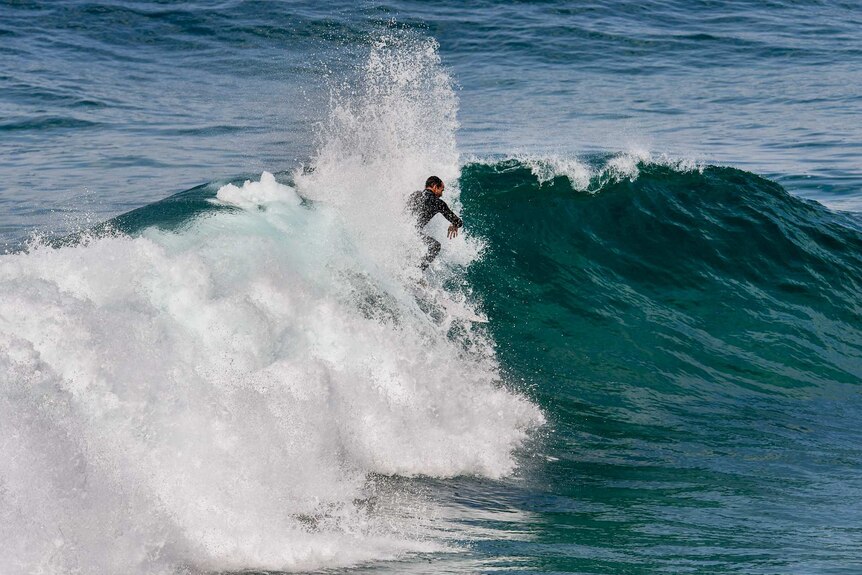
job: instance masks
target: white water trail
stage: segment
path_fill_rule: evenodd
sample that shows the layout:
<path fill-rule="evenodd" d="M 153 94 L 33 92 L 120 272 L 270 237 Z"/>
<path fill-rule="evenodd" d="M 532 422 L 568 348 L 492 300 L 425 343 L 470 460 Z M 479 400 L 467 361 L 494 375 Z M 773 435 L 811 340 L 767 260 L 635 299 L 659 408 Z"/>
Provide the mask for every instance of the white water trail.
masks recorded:
<path fill-rule="evenodd" d="M 430 171 L 446 179 L 451 201 L 457 207 L 456 98 L 432 42 L 388 38 L 372 48 L 356 98 L 334 99 L 332 130 L 324 135 L 313 172 L 298 176 L 296 189 L 264 173 L 259 181 L 221 188 L 217 201 L 237 208 L 203 216 L 176 233 L 149 228 L 137 236 L 102 237 L 59 249 L 44 247 L 0 257 L 0 568 L 0 573 L 161 573 L 245 570 L 312 570 L 445 550 L 453 528 L 437 514 L 438 502 L 387 486 L 384 475 L 451 477 L 464 474 L 498 478 L 514 472 L 515 452 L 544 418 L 534 405 L 502 384 L 491 344 L 473 333 L 470 346 L 451 338 L 417 308 L 403 287 L 415 239 L 402 210 L 404 194 L 420 186 Z M 468 265 L 479 251 L 478 241 L 462 237 L 447 245 L 438 268 Z M 296 191 L 319 202 L 307 206 Z"/>

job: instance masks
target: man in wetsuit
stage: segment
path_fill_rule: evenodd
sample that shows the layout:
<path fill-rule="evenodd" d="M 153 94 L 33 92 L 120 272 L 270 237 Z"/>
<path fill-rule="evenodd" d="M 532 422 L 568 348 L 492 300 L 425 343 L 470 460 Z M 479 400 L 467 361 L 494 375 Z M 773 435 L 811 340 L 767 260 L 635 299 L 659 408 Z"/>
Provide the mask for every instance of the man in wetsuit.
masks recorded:
<path fill-rule="evenodd" d="M 457 236 L 459 228 L 463 226 L 463 221 L 456 215 L 452 211 L 443 199 L 440 199 L 446 186 L 438 176 L 430 176 L 426 181 L 424 190 L 414 192 L 409 196 L 407 204 L 408 208 L 417 220 L 417 228 L 421 239 L 429 248 L 421 263 L 421 269 L 426 269 L 439 253 L 441 246 L 439 242 L 421 231 L 434 215 L 441 213 L 451 224 L 448 229 L 448 238 L 453 238 Z"/>

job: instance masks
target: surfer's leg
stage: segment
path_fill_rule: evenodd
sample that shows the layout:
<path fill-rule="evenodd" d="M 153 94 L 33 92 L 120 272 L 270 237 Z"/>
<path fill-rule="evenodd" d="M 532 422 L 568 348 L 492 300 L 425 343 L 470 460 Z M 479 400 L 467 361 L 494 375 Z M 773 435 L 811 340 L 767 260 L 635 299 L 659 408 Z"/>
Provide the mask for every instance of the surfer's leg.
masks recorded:
<path fill-rule="evenodd" d="M 424 257 L 420 266 L 422 270 L 425 270 L 436 257 L 439 253 L 441 248 L 441 244 L 433 238 L 424 234 L 421 234 L 421 239 L 428 247 L 428 252 Z"/>

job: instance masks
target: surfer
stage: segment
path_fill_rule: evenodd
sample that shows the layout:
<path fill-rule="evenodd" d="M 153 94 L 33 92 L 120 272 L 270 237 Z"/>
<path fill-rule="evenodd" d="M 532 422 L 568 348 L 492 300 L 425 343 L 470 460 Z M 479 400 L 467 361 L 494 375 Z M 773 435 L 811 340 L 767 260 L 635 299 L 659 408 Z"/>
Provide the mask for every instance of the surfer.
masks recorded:
<path fill-rule="evenodd" d="M 439 242 L 421 231 L 430 220 L 438 213 L 442 214 L 451 224 L 448 229 L 447 235 L 449 239 L 457 237 L 459 228 L 463 226 L 463 222 L 449 207 L 441 198 L 445 187 L 443 182 L 438 176 L 431 176 L 426 180 L 424 190 L 414 192 L 408 197 L 407 207 L 416 218 L 417 227 L 421 239 L 428 247 L 428 252 L 423 258 L 420 266 L 422 270 L 426 269 L 439 253 L 441 246 Z"/>

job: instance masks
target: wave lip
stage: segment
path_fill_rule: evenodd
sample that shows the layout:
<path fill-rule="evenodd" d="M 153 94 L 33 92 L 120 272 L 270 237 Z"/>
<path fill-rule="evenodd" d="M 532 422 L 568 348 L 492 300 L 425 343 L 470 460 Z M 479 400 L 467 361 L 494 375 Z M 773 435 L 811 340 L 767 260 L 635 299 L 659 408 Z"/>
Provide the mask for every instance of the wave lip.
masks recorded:
<path fill-rule="evenodd" d="M 644 166 L 666 166 L 678 172 L 701 171 L 707 166 L 700 161 L 690 158 L 677 158 L 664 154 L 655 155 L 645 150 L 633 150 L 626 152 L 611 154 L 598 154 L 582 158 L 577 156 L 529 154 L 518 154 L 494 163 L 499 168 L 516 169 L 527 166 L 541 185 L 559 177 L 566 177 L 574 190 L 595 193 L 601 190 L 603 186 L 626 180 L 635 180 Z"/>

